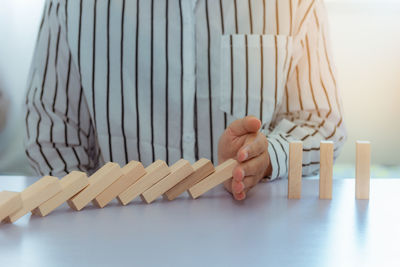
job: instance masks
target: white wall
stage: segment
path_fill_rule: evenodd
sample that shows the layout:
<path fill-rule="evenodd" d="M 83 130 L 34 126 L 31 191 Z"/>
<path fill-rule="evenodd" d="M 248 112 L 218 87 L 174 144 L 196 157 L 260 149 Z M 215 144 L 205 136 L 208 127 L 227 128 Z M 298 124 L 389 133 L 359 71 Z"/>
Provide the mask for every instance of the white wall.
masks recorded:
<path fill-rule="evenodd" d="M 397 135 L 400 131 L 400 21 L 397 17 L 400 12 L 400 1 L 374 0 L 325 0 L 331 24 L 331 36 L 338 74 L 338 81 L 342 91 L 349 138 L 343 152 L 338 161 L 344 163 L 354 163 L 354 141 L 360 139 L 370 140 L 373 145 L 373 162 L 383 164 L 400 164 L 400 158 L 397 153 L 400 149 L 400 142 Z M 13 105 L 13 116 L 9 122 L 7 132 L 0 134 L 0 171 L 13 169 L 26 170 L 26 161 L 21 162 L 14 159 L 24 157 L 22 145 L 20 141 L 13 144 L 4 141 L 15 135 L 22 139 L 22 132 L 17 130 L 22 126 L 23 118 L 20 109 L 22 104 L 26 81 L 44 0 L 0 0 L 1 4 L 0 13 L 0 87 L 11 93 Z M 9 145 L 5 153 L 4 146 Z"/>
<path fill-rule="evenodd" d="M 344 1 L 335 0 L 326 2 L 330 20 L 331 36 L 336 64 L 339 75 L 338 79 L 342 93 L 349 137 L 348 141 L 338 162 L 354 163 L 354 142 L 361 139 L 370 140 L 372 144 L 372 159 L 374 163 L 385 164 L 400 164 L 400 142 L 399 138 L 400 128 L 400 23 L 398 16 L 400 12 L 400 1 L 368 0 L 357 1 L 351 0 Z"/>

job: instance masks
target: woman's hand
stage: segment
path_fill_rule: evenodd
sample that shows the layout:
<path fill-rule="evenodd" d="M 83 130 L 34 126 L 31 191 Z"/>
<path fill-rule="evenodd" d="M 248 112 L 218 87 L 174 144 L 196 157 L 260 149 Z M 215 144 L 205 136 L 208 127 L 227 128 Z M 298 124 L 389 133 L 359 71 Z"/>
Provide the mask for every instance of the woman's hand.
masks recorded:
<path fill-rule="evenodd" d="M 259 182 L 262 178 L 271 174 L 272 170 L 270 164 L 270 159 L 268 151 L 268 141 L 265 135 L 259 132 L 262 123 L 256 117 L 248 116 L 246 117 L 235 121 L 230 124 L 220 138 L 218 146 L 218 159 L 220 164 L 230 158 L 233 158 L 237 160 L 239 164 L 233 169 L 233 179 L 227 180 L 224 184 L 225 188 L 230 192 L 236 200 L 244 200 L 247 192 Z"/>

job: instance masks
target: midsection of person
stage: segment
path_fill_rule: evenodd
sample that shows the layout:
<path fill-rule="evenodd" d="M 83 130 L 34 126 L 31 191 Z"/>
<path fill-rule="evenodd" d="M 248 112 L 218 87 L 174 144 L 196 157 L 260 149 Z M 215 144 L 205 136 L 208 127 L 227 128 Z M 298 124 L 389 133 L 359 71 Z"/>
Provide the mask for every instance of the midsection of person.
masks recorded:
<path fill-rule="evenodd" d="M 192 161 L 201 157 L 212 159 L 216 164 L 218 139 L 229 123 L 248 114 L 259 116 L 267 127 L 271 121 L 275 106 L 281 104 L 285 80 L 291 54 L 290 32 L 292 24 L 290 14 L 296 10 L 286 1 L 281 1 L 277 15 L 276 1 L 197 1 L 99 1 L 94 5 L 84 4 L 80 6 L 79 1 L 70 1 L 67 6 L 68 41 L 73 59 L 81 75 L 82 89 L 95 125 L 104 161 L 115 161 L 123 163 L 132 158 L 139 159 L 146 165 L 158 158 L 172 163 L 183 157 Z M 263 68 L 266 74 L 262 85 L 259 73 L 261 61 L 260 46 L 263 46 Z M 259 91 L 264 90 L 262 104 Z M 230 76 L 233 70 L 233 87 Z M 231 108 L 231 91 L 234 95 Z M 78 19 L 69 14 L 80 15 Z"/>

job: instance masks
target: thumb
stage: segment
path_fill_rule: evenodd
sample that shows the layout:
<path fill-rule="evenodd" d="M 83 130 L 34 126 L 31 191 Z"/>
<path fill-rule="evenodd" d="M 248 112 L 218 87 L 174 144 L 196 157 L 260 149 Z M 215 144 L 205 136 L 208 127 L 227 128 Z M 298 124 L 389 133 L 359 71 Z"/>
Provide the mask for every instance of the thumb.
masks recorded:
<path fill-rule="evenodd" d="M 258 132 L 261 126 L 261 121 L 257 118 L 253 116 L 247 116 L 243 118 L 236 120 L 229 125 L 228 128 L 233 134 L 233 135 L 240 136 L 250 133 L 254 133 Z"/>

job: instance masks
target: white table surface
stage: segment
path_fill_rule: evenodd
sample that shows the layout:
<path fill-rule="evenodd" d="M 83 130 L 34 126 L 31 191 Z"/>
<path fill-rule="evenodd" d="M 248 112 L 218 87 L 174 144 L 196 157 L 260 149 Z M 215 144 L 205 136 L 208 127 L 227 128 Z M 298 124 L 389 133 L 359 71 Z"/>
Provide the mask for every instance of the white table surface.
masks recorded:
<path fill-rule="evenodd" d="M 371 179 L 371 200 L 354 200 L 354 179 L 334 180 L 333 200 L 318 200 L 318 179 L 303 179 L 303 192 L 301 200 L 287 200 L 287 179 L 258 185 L 244 202 L 236 202 L 219 186 L 197 200 L 190 199 L 186 194 L 171 202 L 161 199 L 149 205 L 137 199 L 125 207 L 114 201 L 101 210 L 90 205 L 80 212 L 73 211 L 65 204 L 45 218 L 28 215 L 13 224 L 0 224 L 0 266 L 180 266 L 339 266 L 400 266 L 400 179 Z M 13 190 L 20 191 L 33 182 L 35 178 L 0 176 L 0 190 Z"/>

